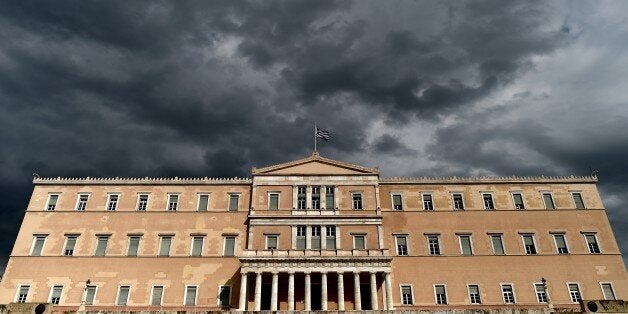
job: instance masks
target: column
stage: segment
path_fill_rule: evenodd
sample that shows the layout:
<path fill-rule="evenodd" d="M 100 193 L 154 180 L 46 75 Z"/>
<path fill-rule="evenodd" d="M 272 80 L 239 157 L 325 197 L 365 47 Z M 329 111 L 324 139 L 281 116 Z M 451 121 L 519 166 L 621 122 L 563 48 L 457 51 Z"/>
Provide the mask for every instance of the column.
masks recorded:
<path fill-rule="evenodd" d="M 288 290 L 288 310 L 290 311 L 294 311 L 295 307 L 294 300 L 294 272 L 289 272 L 289 280 L 288 285 L 289 283 Z"/>
<path fill-rule="evenodd" d="M 278 273 L 273 271 L 272 276 L 272 281 L 271 292 L 272 290 L 271 299 L 271 308 L 272 312 L 277 310 L 278 292 Z"/>
<path fill-rule="evenodd" d="M 385 283 L 384 283 L 382 287 L 382 300 L 383 310 L 388 310 L 387 303 L 387 291 Z"/>
<path fill-rule="evenodd" d="M 240 287 L 239 306 L 239 311 L 246 311 L 247 293 L 247 285 L 248 273 L 244 272 L 241 272 L 241 283 Z"/>
<path fill-rule="evenodd" d="M 360 280 L 360 273 L 358 272 L 354 272 L 354 309 L 357 310 L 361 310 L 361 299 Z"/>
<path fill-rule="evenodd" d="M 376 281 L 376 272 L 370 272 L 370 282 L 371 302 L 371 306 L 372 310 L 378 310 L 377 288 Z"/>
<path fill-rule="evenodd" d="M 261 309 L 261 299 L 262 279 L 262 275 L 261 271 L 256 273 L 255 292 L 255 297 L 254 295 L 255 301 L 255 311 L 260 311 Z"/>
<path fill-rule="evenodd" d="M 390 272 L 386 272 L 385 275 L 385 282 L 387 293 L 386 291 L 387 301 L 387 310 L 394 310 L 393 303 L 392 289 L 391 276 Z"/>
<path fill-rule="evenodd" d="M 322 310 L 324 311 L 328 310 L 328 299 L 327 280 L 327 273 L 322 271 L 321 276 L 321 298 Z"/>
<path fill-rule="evenodd" d="M 338 309 L 339 311 L 343 311 L 345 310 L 344 299 L 344 284 L 343 275 L 342 271 L 337 273 L 338 277 L 338 284 L 337 282 L 338 288 Z"/>
<path fill-rule="evenodd" d="M 311 311 L 311 280 L 310 273 L 306 271 L 305 276 L 305 311 Z"/>

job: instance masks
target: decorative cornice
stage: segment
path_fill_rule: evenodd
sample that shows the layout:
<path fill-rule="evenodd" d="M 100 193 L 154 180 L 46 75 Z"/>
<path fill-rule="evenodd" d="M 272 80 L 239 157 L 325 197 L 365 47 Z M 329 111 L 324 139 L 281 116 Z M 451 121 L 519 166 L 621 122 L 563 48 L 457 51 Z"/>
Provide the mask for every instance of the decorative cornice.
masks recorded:
<path fill-rule="evenodd" d="M 287 162 L 264 167 L 260 168 L 253 167 L 251 171 L 253 175 L 262 175 L 267 172 L 273 171 L 314 161 L 318 161 L 322 163 L 358 171 L 363 172 L 366 174 L 379 174 L 379 168 L 370 168 L 361 166 L 354 164 L 331 159 L 320 156 L 316 151 L 312 155 L 302 159 Z"/>
<path fill-rule="evenodd" d="M 492 177 L 488 176 L 476 177 L 460 177 L 456 176 L 446 177 L 425 177 L 406 178 L 402 177 L 384 178 L 379 180 L 379 184 L 449 184 L 453 183 L 460 184 L 489 183 L 573 183 L 594 183 L 598 182 L 597 176 L 576 176 L 572 175 L 568 176 L 510 176 Z"/>
<path fill-rule="evenodd" d="M 240 178 L 236 177 L 232 178 L 212 178 L 208 177 L 198 178 L 181 178 L 177 177 L 169 178 L 154 178 L 150 177 L 138 178 L 122 178 L 118 177 L 110 178 L 94 178 L 90 177 L 78 178 L 67 178 L 63 177 L 49 178 L 36 177 L 32 180 L 34 184 L 57 184 L 80 185 L 107 185 L 111 184 L 124 185 L 204 185 L 219 185 L 223 184 L 250 185 L 253 181 L 248 178 Z"/>

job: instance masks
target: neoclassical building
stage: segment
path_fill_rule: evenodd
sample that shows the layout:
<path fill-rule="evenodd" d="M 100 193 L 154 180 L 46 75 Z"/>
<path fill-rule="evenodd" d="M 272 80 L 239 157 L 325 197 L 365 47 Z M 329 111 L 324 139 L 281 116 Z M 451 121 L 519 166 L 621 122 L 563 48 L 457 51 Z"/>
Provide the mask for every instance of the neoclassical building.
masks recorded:
<path fill-rule="evenodd" d="M 90 310 L 324 310 L 512 309 L 579 308 L 579 300 L 624 299 L 628 293 L 628 276 L 596 186 L 596 177 L 452 177 L 380 178 L 379 170 L 329 159 L 315 153 L 307 158 L 262 168 L 253 168 L 251 178 L 35 178 L 32 196 L 0 286 L 0 303 L 51 303 L 57 311 Z"/>

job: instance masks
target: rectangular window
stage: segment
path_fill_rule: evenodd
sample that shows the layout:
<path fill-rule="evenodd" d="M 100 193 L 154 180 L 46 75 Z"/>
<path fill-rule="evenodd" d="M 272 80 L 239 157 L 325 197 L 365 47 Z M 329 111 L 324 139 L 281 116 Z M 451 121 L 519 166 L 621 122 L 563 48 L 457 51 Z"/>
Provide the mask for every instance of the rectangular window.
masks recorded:
<path fill-rule="evenodd" d="M 152 287 L 151 300 L 151 305 L 156 306 L 162 305 L 163 294 L 164 290 L 164 286 L 154 286 Z"/>
<path fill-rule="evenodd" d="M 229 194 L 229 211 L 238 211 L 239 205 L 239 194 Z"/>
<path fill-rule="evenodd" d="M 395 238 L 397 251 L 397 255 L 403 256 L 407 256 L 408 254 L 407 236 L 396 236 Z"/>
<path fill-rule="evenodd" d="M 320 186 L 312 186 L 312 196 L 311 194 L 312 209 L 314 209 L 318 210 L 321 208 L 320 205 Z"/>
<path fill-rule="evenodd" d="M 130 292 L 130 286 L 120 286 L 118 291 L 118 295 L 116 305 L 121 306 L 127 305 Z"/>
<path fill-rule="evenodd" d="M 88 305 L 93 305 L 94 303 L 97 287 L 93 285 L 88 285 L 85 290 L 85 304 Z"/>
<path fill-rule="evenodd" d="M 46 210 L 51 211 L 55 211 L 59 196 L 58 194 L 49 194 Z"/>
<path fill-rule="evenodd" d="M 392 194 L 393 211 L 394 210 L 403 210 L 402 199 L 402 195 L 400 194 Z"/>
<path fill-rule="evenodd" d="M 296 227 L 296 249 L 301 250 L 305 250 L 306 248 L 306 226 L 302 225 L 300 225 Z"/>
<path fill-rule="evenodd" d="M 502 240 L 502 236 L 497 234 L 495 234 L 490 236 L 491 238 L 492 245 L 493 249 L 495 255 L 503 255 L 506 253 L 505 252 Z"/>
<path fill-rule="evenodd" d="M 29 289 L 30 291 L 30 286 L 28 285 L 20 285 L 18 288 L 18 290 L 15 303 L 16 302 L 19 303 L 26 303 L 28 297 Z"/>
<path fill-rule="evenodd" d="M 453 202 L 453 206 L 454 210 L 464 210 L 464 206 L 463 197 L 461 193 L 454 193 L 453 195 L 452 193 Z"/>
<path fill-rule="evenodd" d="M 556 246 L 557 252 L 559 254 L 568 254 L 569 252 L 566 242 L 565 235 L 563 234 L 555 234 L 553 235 Z"/>
<path fill-rule="evenodd" d="M 42 253 L 46 238 L 46 236 L 44 235 L 36 235 L 34 238 L 30 254 L 32 256 L 40 256 Z"/>
<path fill-rule="evenodd" d="M 169 256 L 172 239 L 172 237 L 170 236 L 161 236 L 160 239 L 160 243 L 159 256 Z"/>
<path fill-rule="evenodd" d="M 471 255 L 473 254 L 471 240 L 471 236 L 469 235 L 461 235 L 460 234 L 459 239 L 461 250 L 461 254 L 464 255 Z"/>
<path fill-rule="evenodd" d="M 547 294 L 544 285 L 541 283 L 535 283 L 534 285 L 536 298 L 538 303 L 547 303 Z"/>
<path fill-rule="evenodd" d="M 569 283 L 568 286 L 568 288 L 570 296 L 572 302 L 576 303 L 581 301 L 582 299 L 579 287 L 580 286 L 576 283 Z"/>
<path fill-rule="evenodd" d="M 76 208 L 77 211 L 84 211 L 86 208 L 87 203 L 89 196 L 89 194 L 79 194 L 78 196 Z"/>
<path fill-rule="evenodd" d="M 109 211 L 114 211 L 116 210 L 118 205 L 119 195 L 117 194 L 109 194 L 108 197 L 107 205 L 106 209 Z"/>
<path fill-rule="evenodd" d="M 442 305 L 446 305 L 447 304 L 446 287 L 445 285 L 436 285 L 434 286 L 435 294 L 435 298 L 436 304 Z"/>
<path fill-rule="evenodd" d="M 67 236 L 64 248 L 63 255 L 68 256 L 72 256 L 75 249 L 76 244 L 78 236 Z"/>
<path fill-rule="evenodd" d="M 601 287 L 603 292 L 604 298 L 606 300 L 616 300 L 616 298 L 613 287 L 611 283 L 601 283 Z"/>
<path fill-rule="evenodd" d="M 204 237 L 202 236 L 193 236 L 191 245 L 190 254 L 192 256 L 201 256 L 202 254 L 203 249 Z"/>
<path fill-rule="evenodd" d="M 267 235 L 266 238 L 266 249 L 269 250 L 277 250 L 278 248 L 278 235 Z"/>
<path fill-rule="evenodd" d="M 128 247 L 127 252 L 127 256 L 137 256 L 138 254 L 139 247 L 140 243 L 140 236 L 130 236 L 129 239 Z"/>
<path fill-rule="evenodd" d="M 197 210 L 200 211 L 206 211 L 208 210 L 209 200 L 209 194 L 199 194 L 198 197 L 198 206 Z"/>
<path fill-rule="evenodd" d="M 279 193 L 270 193 L 269 196 L 269 210 L 278 210 L 279 204 Z"/>
<path fill-rule="evenodd" d="M 423 204 L 424 210 L 434 210 L 433 202 L 431 194 L 422 194 Z"/>
<path fill-rule="evenodd" d="M 49 303 L 56 305 L 59 305 L 63 289 L 63 286 L 57 285 L 52 287 Z"/>
<path fill-rule="evenodd" d="M 298 186 L 297 189 L 297 209 L 301 210 L 305 210 L 306 208 L 306 186 Z"/>
<path fill-rule="evenodd" d="M 572 192 L 572 196 L 574 203 L 574 204 L 577 209 L 585 209 L 585 207 L 581 193 L 577 192 Z"/>
<path fill-rule="evenodd" d="M 353 193 L 352 196 L 352 208 L 355 210 L 361 210 L 363 209 L 362 202 L 362 194 L 358 193 Z"/>
<path fill-rule="evenodd" d="M 329 226 L 326 226 L 326 249 L 331 250 L 337 249 L 336 248 L 336 226 L 331 225 L 327 225 Z"/>
<path fill-rule="evenodd" d="M 529 255 L 537 254 L 537 253 L 534 241 L 534 235 L 530 234 L 526 235 L 522 235 L 522 238 L 524 246 L 525 253 Z"/>
<path fill-rule="evenodd" d="M 553 201 L 552 194 L 550 193 L 542 193 L 542 195 L 546 209 L 555 209 L 554 203 Z"/>
<path fill-rule="evenodd" d="M 168 203 L 167 210 L 170 211 L 176 211 L 178 207 L 179 197 L 179 195 L 177 194 L 169 194 L 168 197 Z"/>
<path fill-rule="evenodd" d="M 468 285 L 468 289 L 470 304 L 481 304 L 481 298 L 478 285 Z"/>
<path fill-rule="evenodd" d="M 236 237 L 232 236 L 228 236 L 224 238 L 224 245 L 223 256 L 235 256 L 235 245 Z"/>
<path fill-rule="evenodd" d="M 138 194 L 137 209 L 139 211 L 146 211 L 147 209 L 147 207 L 149 196 L 148 194 Z"/>
<path fill-rule="evenodd" d="M 354 235 L 354 249 L 357 250 L 364 250 L 366 249 L 365 236 L 363 235 Z"/>
<path fill-rule="evenodd" d="M 311 226 L 311 249 L 316 250 L 320 250 L 321 248 L 321 226 Z"/>
<path fill-rule="evenodd" d="M 335 187 L 333 186 L 326 186 L 325 201 L 325 208 L 328 209 L 335 209 Z"/>
<path fill-rule="evenodd" d="M 515 297 L 513 286 L 510 284 L 502 284 L 501 287 L 502 292 L 503 300 L 505 304 L 513 304 L 516 302 Z"/>
<path fill-rule="evenodd" d="M 95 252 L 95 256 L 105 256 L 108 243 L 109 239 L 109 236 L 98 236 L 97 239 L 97 244 Z"/>
<path fill-rule="evenodd" d="M 401 292 L 402 304 L 405 305 L 412 305 L 413 303 L 413 295 L 412 286 L 410 285 L 401 285 Z"/>
<path fill-rule="evenodd" d="M 585 234 L 585 239 L 590 253 L 593 254 L 597 254 L 601 253 L 600 248 L 597 241 L 596 235 L 591 233 L 592 234 Z"/>
<path fill-rule="evenodd" d="M 231 286 L 220 286 L 219 289 L 219 306 L 227 307 L 230 306 L 231 302 Z"/>
<path fill-rule="evenodd" d="M 191 286 L 187 285 L 185 291 L 185 300 L 184 305 L 188 306 L 192 306 L 196 305 L 197 286 Z"/>
<path fill-rule="evenodd" d="M 429 255 L 440 255 L 440 251 L 439 236 L 437 235 L 429 235 L 427 236 L 428 240 L 428 245 Z"/>
<path fill-rule="evenodd" d="M 483 193 L 482 195 L 483 199 L 484 209 L 488 210 L 492 210 L 495 209 L 494 205 L 493 198 L 492 194 L 488 193 Z"/>
<path fill-rule="evenodd" d="M 523 197 L 521 193 L 512 193 L 512 196 L 515 209 L 525 209 L 524 203 L 523 201 Z"/>

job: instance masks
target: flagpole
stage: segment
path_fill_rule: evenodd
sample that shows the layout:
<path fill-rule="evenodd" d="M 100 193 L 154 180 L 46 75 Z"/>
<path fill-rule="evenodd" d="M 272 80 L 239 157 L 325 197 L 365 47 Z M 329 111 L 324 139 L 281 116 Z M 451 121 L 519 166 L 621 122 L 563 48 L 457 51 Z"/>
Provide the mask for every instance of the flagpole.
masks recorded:
<path fill-rule="evenodd" d="M 318 152 L 317 151 L 317 147 L 316 144 L 317 146 L 316 135 L 316 123 L 315 121 L 314 130 L 314 153 Z"/>

